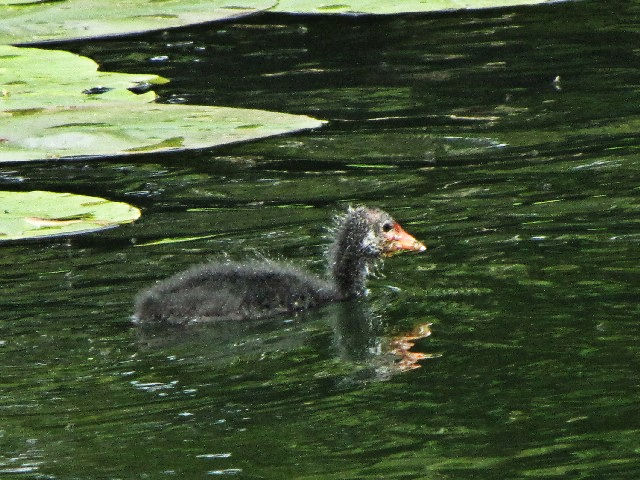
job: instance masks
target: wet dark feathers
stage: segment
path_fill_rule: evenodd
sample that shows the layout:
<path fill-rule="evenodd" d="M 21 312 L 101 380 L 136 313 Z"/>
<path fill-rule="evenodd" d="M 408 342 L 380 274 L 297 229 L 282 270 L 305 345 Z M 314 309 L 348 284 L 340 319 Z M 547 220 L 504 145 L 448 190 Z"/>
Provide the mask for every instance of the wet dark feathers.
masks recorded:
<path fill-rule="evenodd" d="M 136 301 L 135 318 L 137 322 L 164 322 L 178 324 L 209 322 L 220 320 L 241 320 L 247 318 L 259 318 L 295 312 L 318 307 L 338 298 L 338 294 L 330 283 L 290 266 L 267 261 L 242 263 L 230 262 L 199 265 L 166 279 L 138 296 Z"/>

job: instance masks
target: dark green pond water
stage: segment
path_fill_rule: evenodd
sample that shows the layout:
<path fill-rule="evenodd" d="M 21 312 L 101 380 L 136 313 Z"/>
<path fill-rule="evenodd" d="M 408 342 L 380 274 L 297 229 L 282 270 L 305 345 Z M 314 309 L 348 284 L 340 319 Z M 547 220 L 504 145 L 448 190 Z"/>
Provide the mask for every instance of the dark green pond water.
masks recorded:
<path fill-rule="evenodd" d="M 311 115 L 331 121 L 325 129 L 212 151 L 96 161 L 0 166 L 0 188 L 69 191 L 126 201 L 142 208 L 144 216 L 133 225 L 67 240 L 0 247 L 0 321 L 0 475 L 15 478 L 200 478 L 223 475 L 249 479 L 411 479 L 640 478 L 640 4 L 636 1 L 587 1 L 541 7 L 454 14 L 358 19 L 271 16 L 126 39 L 64 45 L 99 62 L 104 70 L 161 73 L 173 81 L 157 90 L 162 101 L 259 108 Z M 130 326 L 133 296 L 141 288 L 192 264 L 211 259 L 276 257 L 321 273 L 329 219 L 350 204 L 373 204 L 389 211 L 430 248 L 425 254 L 389 258 L 382 276 L 371 280 L 369 297 L 292 318 L 181 331 L 142 332 Z M 432 335 L 415 341 L 414 351 L 427 357 L 408 370 L 392 339 L 430 322 Z"/>

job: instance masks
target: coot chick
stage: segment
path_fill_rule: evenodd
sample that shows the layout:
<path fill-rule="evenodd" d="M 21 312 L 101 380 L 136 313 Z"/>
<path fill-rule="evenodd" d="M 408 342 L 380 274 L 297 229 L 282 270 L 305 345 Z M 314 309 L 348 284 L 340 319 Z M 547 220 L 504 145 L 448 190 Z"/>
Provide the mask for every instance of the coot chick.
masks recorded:
<path fill-rule="evenodd" d="M 199 265 L 170 277 L 138 295 L 136 302 L 134 321 L 141 324 L 183 324 L 230 320 L 256 319 L 295 312 L 318 307 L 333 301 L 341 301 L 365 294 L 366 278 L 373 263 L 377 260 L 400 251 L 423 251 L 427 248 L 408 233 L 388 214 L 381 210 L 362 206 L 349 209 L 344 215 L 337 217 L 335 227 L 332 232 L 334 239 L 328 251 L 329 279 L 323 279 L 290 266 L 268 261 L 211 263 Z"/>

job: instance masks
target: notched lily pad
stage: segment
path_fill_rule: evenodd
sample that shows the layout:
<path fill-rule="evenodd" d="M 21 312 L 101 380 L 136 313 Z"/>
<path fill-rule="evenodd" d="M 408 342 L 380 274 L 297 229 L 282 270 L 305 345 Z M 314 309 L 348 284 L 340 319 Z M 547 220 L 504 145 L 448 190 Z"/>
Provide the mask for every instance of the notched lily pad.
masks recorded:
<path fill-rule="evenodd" d="M 323 122 L 304 116 L 254 110 L 213 107 L 152 104 L 155 92 L 137 94 L 130 91 L 138 85 L 148 86 L 167 81 L 155 75 L 98 72 L 96 62 L 69 52 L 0 46 L 0 162 L 81 157 L 106 156 L 208 147 L 266 137 L 320 126 Z"/>
<path fill-rule="evenodd" d="M 149 103 L 157 96 L 151 91 L 141 94 L 134 93 L 133 89 L 142 85 L 162 84 L 169 81 L 154 74 L 130 74 L 98 71 L 98 65 L 91 59 L 64 51 L 12 47 L 0 44 L 0 110 L 13 110 L 57 106 L 70 106 L 93 105 L 103 102 Z"/>
<path fill-rule="evenodd" d="M 77 234 L 92 232 L 114 227 L 120 224 L 132 222 L 140 217 L 140 210 L 123 202 L 114 202 L 102 198 L 80 195 L 40 191 L 20 192 L 0 191 L 0 242 L 4 241 Z"/>

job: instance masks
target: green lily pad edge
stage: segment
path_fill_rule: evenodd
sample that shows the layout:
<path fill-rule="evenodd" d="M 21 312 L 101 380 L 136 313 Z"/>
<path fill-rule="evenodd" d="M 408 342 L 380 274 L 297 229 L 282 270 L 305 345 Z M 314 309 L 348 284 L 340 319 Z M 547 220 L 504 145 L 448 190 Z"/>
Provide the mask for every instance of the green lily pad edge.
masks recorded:
<path fill-rule="evenodd" d="M 325 122 L 306 116 L 256 110 L 216 107 L 154 104 L 113 105 L 107 106 L 43 109 L 10 115 L 0 123 L 0 163 L 16 163 L 28 161 L 75 160 L 205 149 L 297 132 L 322 126 Z"/>
<path fill-rule="evenodd" d="M 476 10 L 552 3 L 558 0 L 409 0 L 387 1 L 365 0 L 329 1 L 319 2 L 315 0 L 281 0 L 268 11 L 272 12 L 298 14 L 329 15 L 378 15 L 411 14 L 433 12 L 445 12 L 461 10 Z"/>
<path fill-rule="evenodd" d="M 126 203 L 107 200 L 103 198 L 69 193 L 38 191 L 17 192 L 13 191 L 0 191 L 0 243 L 84 234 L 113 228 L 119 225 L 133 222 L 140 217 L 141 213 L 139 209 Z"/>
<path fill-rule="evenodd" d="M 250 16 L 262 12 L 321 15 L 380 15 L 486 9 L 552 3 L 559 0 L 399 0 L 395 1 L 351 0 L 324 1 L 310 0 L 178 0 L 160 2 L 156 0 L 129 0 L 125 9 L 120 3 L 99 2 L 95 0 L 0 0 L 0 44 L 24 45 L 95 38 L 116 37 Z"/>

